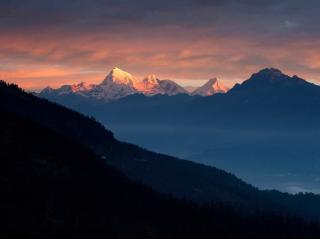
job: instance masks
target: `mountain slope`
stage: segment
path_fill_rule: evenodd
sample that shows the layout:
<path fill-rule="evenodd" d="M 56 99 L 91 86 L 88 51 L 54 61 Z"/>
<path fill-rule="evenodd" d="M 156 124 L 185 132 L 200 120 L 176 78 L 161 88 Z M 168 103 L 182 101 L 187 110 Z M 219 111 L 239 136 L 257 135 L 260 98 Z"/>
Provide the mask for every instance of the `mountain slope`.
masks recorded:
<path fill-rule="evenodd" d="M 131 182 L 123 175 L 107 165 L 98 157 L 89 150 L 71 140 L 31 122 L 0 110 L 1 115 L 0 122 L 0 186 L 1 190 L 0 207 L 0 234 L 1 238 L 92 238 L 214 238 L 275 238 L 279 236 L 283 238 L 317 238 L 320 232 L 320 226 L 308 224 L 297 218 L 281 217 L 270 214 L 253 214 L 249 216 L 244 216 L 231 208 L 218 205 L 200 207 L 190 203 L 174 200 L 169 197 L 157 194 L 147 188 Z"/>
<path fill-rule="evenodd" d="M 83 116 L 76 112 L 39 98 L 27 93 L 23 92 L 13 85 L 6 85 L 3 81 L 0 85 L 0 109 L 16 114 L 22 117 L 33 121 L 51 129 L 60 134 L 71 138 L 84 145 L 94 150 L 97 154 L 105 156 L 108 162 L 126 172 L 131 177 L 155 187 L 162 192 L 167 193 L 172 193 L 181 198 L 188 198 L 203 202 L 227 200 L 233 202 L 237 202 L 240 197 L 235 194 L 255 190 L 251 187 L 231 175 L 212 167 L 207 167 L 168 156 L 151 152 L 130 144 L 120 142 L 115 139 L 110 131 L 104 129 L 102 125 L 93 120 Z M 220 195 L 218 188 L 224 188 L 224 182 L 229 189 Z M 190 181 L 191 178 L 193 186 L 183 183 L 184 179 Z M 199 177 L 203 171 L 207 171 L 207 176 Z M 162 178 L 164 174 L 173 179 Z M 143 162 L 149 162 L 146 168 Z M 189 171 L 179 171 L 184 168 Z M 238 191 L 239 187 L 243 189 Z"/>
<path fill-rule="evenodd" d="M 160 88 L 162 88 L 165 95 L 174 96 L 172 95 L 184 94 L 188 94 L 188 92 L 182 87 L 178 84 L 171 80 L 163 80 L 159 81 Z"/>
<path fill-rule="evenodd" d="M 169 193 L 178 198 L 184 198 L 200 202 L 222 202 L 234 205 L 238 205 L 249 210 L 273 210 L 279 212 L 287 211 L 308 217 L 318 217 L 320 210 L 320 197 L 313 195 L 305 195 L 293 196 L 276 192 L 268 192 L 260 191 L 253 187 L 243 182 L 232 175 L 212 167 L 202 165 L 151 152 L 130 144 L 122 143 L 113 138 L 112 133 L 106 130 L 98 123 L 80 114 L 27 93 L 23 92 L 15 86 L 6 84 L 2 82 L 0 85 L 0 109 L 4 111 L 10 112 L 49 128 L 61 135 L 72 139 L 88 147 L 105 158 L 108 163 L 119 169 L 132 179 L 146 184 L 160 192 Z M 300 204 L 302 200 L 304 203 Z"/>
<path fill-rule="evenodd" d="M 105 100 L 105 101 L 118 99 L 124 97 L 128 95 L 135 94 L 136 92 L 135 86 L 137 81 L 132 75 L 118 68 L 114 68 L 106 77 L 103 81 L 103 82 L 87 92 L 87 95 L 92 98 L 95 98 L 101 100 Z"/>
<path fill-rule="evenodd" d="M 296 76 L 291 77 L 274 68 L 266 68 L 257 73 L 252 75 L 249 79 L 245 81 L 241 84 L 237 84 L 229 93 L 229 98 L 233 98 L 237 97 L 238 99 L 246 97 L 248 99 L 247 104 L 267 104 L 271 105 L 276 103 L 281 105 L 286 104 L 286 106 L 302 103 L 316 104 L 320 104 L 320 87 Z M 239 104 L 243 103 L 243 101 L 240 101 Z M 252 102 L 254 98 L 255 102 Z"/>
<path fill-rule="evenodd" d="M 228 90 L 228 88 L 224 86 L 221 82 L 219 82 L 217 78 L 212 78 L 214 79 L 211 79 L 202 86 L 198 88 L 191 93 L 193 95 L 210 96 L 215 94 L 218 93 L 226 93 Z"/>

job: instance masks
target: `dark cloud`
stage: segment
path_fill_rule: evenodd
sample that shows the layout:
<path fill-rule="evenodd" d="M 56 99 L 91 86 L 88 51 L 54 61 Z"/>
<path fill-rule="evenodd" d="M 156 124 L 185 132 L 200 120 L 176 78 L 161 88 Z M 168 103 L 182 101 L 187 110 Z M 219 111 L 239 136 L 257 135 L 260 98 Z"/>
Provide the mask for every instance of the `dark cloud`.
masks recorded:
<path fill-rule="evenodd" d="M 297 19 L 301 24 L 305 24 L 311 21 L 319 21 L 317 10 L 320 5 L 319 1 L 311 0 L 305 1 L 295 0 L 271 1 L 241 0 L 160 0 L 155 1 L 141 0 L 110 0 L 106 1 L 98 0 L 78 0 L 74 1 L 56 0 L 44 0 L 40 1 L 34 0 L 13 0 L 15 1 L 2 0 L 0 9 L 2 25 L 6 25 L 4 21 L 8 23 L 23 27 L 27 24 L 41 25 L 44 23 L 50 23 L 55 22 L 60 24 L 72 22 L 78 23 L 79 25 L 88 23 L 97 24 L 120 24 L 124 21 L 137 22 L 143 22 L 145 18 L 158 24 L 162 22 L 167 23 L 177 24 L 182 26 L 186 23 L 194 22 L 196 24 L 210 25 L 209 19 L 219 18 L 219 23 L 229 28 L 232 22 L 236 26 L 247 24 L 254 20 L 251 24 L 264 26 L 268 23 L 277 23 L 280 25 L 286 21 Z M 166 16 L 169 18 L 157 18 L 157 16 Z M 194 19 L 189 17 L 194 15 Z"/>
<path fill-rule="evenodd" d="M 9 31 L 14 29 L 23 31 L 33 29 L 41 31 L 56 30 L 78 32 L 90 32 L 98 29 L 107 31 L 127 27 L 136 28 L 137 32 L 145 28 L 160 28 L 164 26 L 177 26 L 183 29 L 196 28 L 208 28 L 207 34 L 229 36 L 246 36 L 259 39 L 277 37 L 281 40 L 294 37 L 305 37 L 319 35 L 320 18 L 318 12 L 320 1 L 310 0 L 305 1 L 297 0 L 271 0 L 267 1 L 263 0 L 258 1 L 254 0 L 160 0 L 153 1 L 145 0 L 106 0 L 78 0 L 74 1 L 56 0 L 27 0 L 0 0 L 0 29 Z"/>

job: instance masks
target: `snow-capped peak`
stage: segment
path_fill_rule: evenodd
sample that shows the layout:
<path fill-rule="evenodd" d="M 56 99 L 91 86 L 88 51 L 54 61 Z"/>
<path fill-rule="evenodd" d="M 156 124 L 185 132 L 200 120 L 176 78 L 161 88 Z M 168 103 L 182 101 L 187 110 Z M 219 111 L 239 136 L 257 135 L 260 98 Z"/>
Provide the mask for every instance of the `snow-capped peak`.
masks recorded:
<path fill-rule="evenodd" d="M 76 84 L 71 85 L 71 91 L 74 92 L 78 92 L 91 90 L 94 86 L 93 84 L 89 84 L 84 82 L 80 82 L 82 83 Z"/>
<path fill-rule="evenodd" d="M 141 81 L 136 82 L 135 87 L 138 92 L 142 92 L 141 93 L 150 95 L 151 94 L 157 94 L 162 93 L 160 88 L 159 81 L 155 75 L 149 75 L 146 77 Z"/>
<path fill-rule="evenodd" d="M 195 90 L 192 94 L 195 95 L 209 96 L 218 93 L 226 93 L 228 90 L 228 88 L 224 86 L 221 82 L 219 82 L 217 78 L 212 78 L 202 86 Z"/>
<path fill-rule="evenodd" d="M 120 69 L 116 67 L 111 70 L 111 71 L 106 77 L 102 84 L 106 84 L 110 83 L 121 84 L 132 85 L 132 87 L 135 81 L 136 81 L 134 77 L 129 73 Z"/>
<path fill-rule="evenodd" d="M 169 80 L 159 80 L 156 76 L 152 74 L 148 76 L 141 80 L 136 79 L 133 75 L 116 67 L 109 72 L 109 73 L 101 83 L 96 85 L 91 84 L 87 84 L 83 82 L 78 84 L 68 85 L 61 86 L 60 88 L 56 89 L 47 88 L 41 92 L 44 95 L 48 94 L 65 95 L 74 94 L 83 96 L 89 98 L 93 98 L 106 101 L 115 100 L 122 98 L 129 95 L 140 93 L 146 95 L 154 95 L 158 94 L 169 95 L 173 95 L 185 93 L 189 93 L 185 89 L 173 81 Z"/>
<path fill-rule="evenodd" d="M 147 95 L 163 94 L 164 95 L 173 95 L 187 93 L 185 89 L 173 81 L 169 80 L 160 80 L 154 75 L 148 75 L 147 77 L 142 80 L 140 87 L 135 88 L 140 92 Z"/>
<path fill-rule="evenodd" d="M 188 92 L 181 86 L 175 82 L 171 80 L 160 80 L 159 83 L 162 89 L 165 93 L 163 94 L 171 95 L 169 96 L 180 94 L 188 94 Z"/>

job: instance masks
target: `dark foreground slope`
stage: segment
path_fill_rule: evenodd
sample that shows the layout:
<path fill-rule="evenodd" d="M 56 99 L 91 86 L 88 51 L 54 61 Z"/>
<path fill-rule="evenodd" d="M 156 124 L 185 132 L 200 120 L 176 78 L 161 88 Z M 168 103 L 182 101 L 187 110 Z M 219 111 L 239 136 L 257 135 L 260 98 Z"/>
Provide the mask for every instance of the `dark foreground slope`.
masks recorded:
<path fill-rule="evenodd" d="M 157 191 L 163 193 L 168 193 L 178 198 L 192 200 L 198 202 L 222 202 L 241 207 L 244 211 L 253 211 L 262 210 L 273 211 L 279 213 L 288 213 L 297 214 L 309 218 L 314 218 L 319 219 L 320 211 L 320 197 L 312 194 L 294 196 L 277 192 L 260 191 L 244 182 L 232 175 L 218 169 L 182 160 L 172 157 L 151 152 L 130 144 L 121 143 L 114 138 L 111 132 L 105 129 L 97 122 L 78 113 L 24 92 L 14 85 L 8 85 L 3 82 L 0 85 L 0 109 L 30 120 L 50 129 L 63 136 L 71 139 L 89 148 L 104 159 L 110 164 L 119 169 L 132 179 L 150 186 Z"/>
<path fill-rule="evenodd" d="M 315 224 L 308 224 L 296 218 L 288 218 L 273 216 L 269 214 L 253 214 L 249 216 L 244 216 L 230 208 L 216 205 L 199 207 L 194 204 L 178 201 L 156 193 L 144 187 L 131 182 L 124 176 L 105 164 L 101 159 L 82 146 L 37 125 L 1 111 L 0 126 L 0 186 L 1 190 L 0 205 L 0 238 L 69 238 L 151 238 L 317 238 L 320 234 L 320 227 Z"/>

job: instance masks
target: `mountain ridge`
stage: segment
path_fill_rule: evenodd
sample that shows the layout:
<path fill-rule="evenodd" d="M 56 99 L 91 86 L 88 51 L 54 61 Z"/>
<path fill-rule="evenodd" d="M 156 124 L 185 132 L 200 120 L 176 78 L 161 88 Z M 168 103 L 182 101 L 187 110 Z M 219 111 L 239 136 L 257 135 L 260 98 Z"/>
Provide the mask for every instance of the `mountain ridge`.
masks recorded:
<path fill-rule="evenodd" d="M 226 87 L 216 78 L 213 78 L 211 79 L 203 85 L 198 88 L 191 93 L 191 95 L 210 96 L 219 93 L 225 93 L 230 89 Z"/>
<path fill-rule="evenodd" d="M 39 94 L 40 96 L 47 97 L 57 97 L 63 95 L 77 95 L 86 98 L 90 98 L 105 101 L 111 101 L 120 99 L 133 94 L 143 94 L 148 96 L 157 95 L 157 94 L 173 96 L 179 94 L 190 94 L 188 91 L 177 83 L 171 80 L 160 80 L 153 74 L 147 76 L 141 80 L 139 80 L 129 73 L 115 66 L 100 84 L 90 84 L 83 82 L 71 85 L 64 85 L 56 89 L 49 87 L 44 88 Z M 228 89 L 220 83 L 216 82 L 212 83 L 210 79 L 203 87 L 206 86 L 206 89 L 192 92 L 191 94 L 196 95 L 208 96 L 217 93 L 225 93 Z"/>

